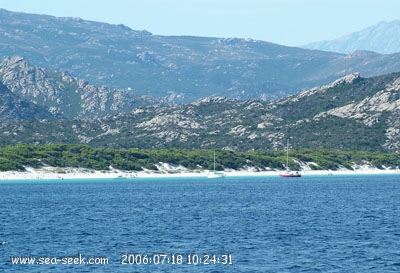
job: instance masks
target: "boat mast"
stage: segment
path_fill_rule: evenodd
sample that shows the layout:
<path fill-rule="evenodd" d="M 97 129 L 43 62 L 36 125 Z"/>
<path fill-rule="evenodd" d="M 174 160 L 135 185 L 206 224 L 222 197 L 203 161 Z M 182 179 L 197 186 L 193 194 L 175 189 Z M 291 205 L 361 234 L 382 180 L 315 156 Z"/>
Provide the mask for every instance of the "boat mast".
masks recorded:
<path fill-rule="evenodd" d="M 216 169 L 215 165 L 216 165 L 215 153 L 215 149 L 214 151 L 214 173 Z"/>
<path fill-rule="evenodd" d="M 287 145 L 286 152 L 287 150 L 286 164 L 286 169 L 289 170 L 288 162 L 288 158 L 289 146 L 289 140 L 287 140 Z"/>

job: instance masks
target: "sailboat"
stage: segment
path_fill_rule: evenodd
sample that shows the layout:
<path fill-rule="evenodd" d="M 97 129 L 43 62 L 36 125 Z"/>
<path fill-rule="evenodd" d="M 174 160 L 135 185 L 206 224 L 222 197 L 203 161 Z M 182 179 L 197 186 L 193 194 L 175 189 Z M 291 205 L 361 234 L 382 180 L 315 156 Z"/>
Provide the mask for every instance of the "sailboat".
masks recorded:
<path fill-rule="evenodd" d="M 213 172 L 209 172 L 208 177 L 209 178 L 223 178 L 225 175 L 223 171 L 216 171 L 216 155 L 214 150 L 214 167 Z"/>
<path fill-rule="evenodd" d="M 301 177 L 302 175 L 297 171 L 291 171 L 289 168 L 288 160 L 289 156 L 289 141 L 287 141 L 286 154 L 286 163 L 285 167 L 286 169 L 284 173 L 280 173 L 280 177 L 287 178 L 297 177 Z"/>

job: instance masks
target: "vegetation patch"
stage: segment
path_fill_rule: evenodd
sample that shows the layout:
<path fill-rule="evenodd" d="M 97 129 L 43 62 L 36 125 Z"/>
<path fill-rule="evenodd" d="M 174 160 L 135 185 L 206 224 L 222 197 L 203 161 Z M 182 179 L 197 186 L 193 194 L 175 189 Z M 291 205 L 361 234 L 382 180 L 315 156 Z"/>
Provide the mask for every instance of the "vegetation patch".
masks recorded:
<path fill-rule="evenodd" d="M 85 168 L 95 170 L 105 170 L 116 169 L 128 171 L 156 170 L 160 162 L 184 167 L 189 170 L 210 170 L 214 168 L 214 150 L 200 149 L 193 150 L 185 149 L 140 149 L 132 148 L 126 149 L 98 148 L 80 144 L 60 144 L 34 145 L 20 144 L 20 145 L 0 147 L 0 171 L 23 171 L 28 167 L 38 168 L 48 166 L 59 168 Z M 336 170 L 342 168 L 352 169 L 353 165 L 370 165 L 371 167 L 397 169 L 400 165 L 400 153 L 393 153 L 358 151 L 341 151 L 306 149 L 300 150 L 291 150 L 289 154 L 289 167 L 293 170 L 300 170 L 302 165 L 306 165 L 315 170 Z M 217 170 L 245 170 L 249 169 L 261 171 L 270 170 L 280 170 L 285 168 L 286 155 L 285 151 L 238 151 L 216 150 L 216 162 L 215 166 Z"/>

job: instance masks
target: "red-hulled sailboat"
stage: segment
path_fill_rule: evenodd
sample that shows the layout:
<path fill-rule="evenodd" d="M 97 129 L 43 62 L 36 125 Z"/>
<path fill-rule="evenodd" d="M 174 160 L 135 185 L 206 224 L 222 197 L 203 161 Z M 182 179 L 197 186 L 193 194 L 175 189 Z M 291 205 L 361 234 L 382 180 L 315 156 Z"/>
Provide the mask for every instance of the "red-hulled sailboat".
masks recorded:
<path fill-rule="evenodd" d="M 289 141 L 287 141 L 286 156 L 286 165 L 285 167 L 286 169 L 284 173 L 279 173 L 280 177 L 287 178 L 301 177 L 302 176 L 300 172 L 296 171 L 290 171 L 288 163 L 289 144 Z"/>

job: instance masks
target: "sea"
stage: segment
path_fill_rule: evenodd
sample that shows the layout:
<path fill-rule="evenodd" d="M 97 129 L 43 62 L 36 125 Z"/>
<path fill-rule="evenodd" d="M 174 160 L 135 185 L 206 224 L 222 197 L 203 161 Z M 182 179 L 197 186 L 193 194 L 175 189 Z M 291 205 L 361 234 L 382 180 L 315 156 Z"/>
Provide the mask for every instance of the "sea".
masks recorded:
<path fill-rule="evenodd" d="M 227 177 L 220 179 L 194 178 L 149 178 L 113 179 L 0 181 L 0 272 L 264 272 L 400 272 L 400 174 L 387 175 L 348 175 L 304 176 L 300 178 L 260 177 Z"/>

